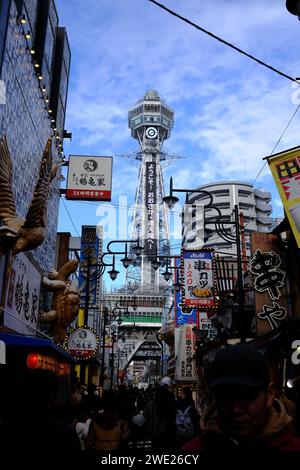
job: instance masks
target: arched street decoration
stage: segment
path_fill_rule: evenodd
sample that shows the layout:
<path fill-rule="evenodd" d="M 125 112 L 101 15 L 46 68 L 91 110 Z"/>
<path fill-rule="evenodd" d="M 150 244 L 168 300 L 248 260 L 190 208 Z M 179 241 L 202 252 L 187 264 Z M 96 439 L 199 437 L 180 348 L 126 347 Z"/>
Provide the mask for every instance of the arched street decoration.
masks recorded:
<path fill-rule="evenodd" d="M 65 349 L 74 357 L 79 360 L 85 360 L 89 359 L 95 355 L 99 348 L 99 338 L 95 331 L 88 327 L 78 327 L 69 331 L 65 344 Z"/>

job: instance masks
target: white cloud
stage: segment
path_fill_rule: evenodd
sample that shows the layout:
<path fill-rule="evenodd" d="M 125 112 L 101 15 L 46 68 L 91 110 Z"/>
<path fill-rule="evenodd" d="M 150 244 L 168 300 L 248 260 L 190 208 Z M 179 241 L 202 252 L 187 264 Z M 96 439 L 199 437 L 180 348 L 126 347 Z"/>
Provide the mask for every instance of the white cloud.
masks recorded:
<path fill-rule="evenodd" d="M 192 188 L 216 179 L 245 179 L 252 182 L 263 165 L 262 157 L 269 155 L 297 106 L 291 101 L 295 91 L 288 80 L 263 67 L 169 14 L 147 0 L 90 0 L 88 9 L 84 0 L 56 0 L 60 23 L 67 27 L 72 53 L 71 77 L 69 91 L 66 127 L 73 131 L 73 140 L 67 147 L 70 153 L 111 154 L 123 154 L 136 145 L 130 135 L 127 119 L 128 109 L 150 88 L 156 89 L 175 110 L 175 123 L 170 141 L 165 142 L 169 149 L 187 158 L 178 160 L 167 169 L 165 180 L 172 174 L 177 187 Z M 282 0 L 249 1 L 243 0 L 163 0 L 165 5 L 205 28 L 288 74 L 297 75 L 300 68 L 299 52 L 296 46 L 300 41 L 300 30 L 297 18 L 288 13 Z M 137 184 L 137 173 L 127 161 L 117 157 L 114 162 L 114 198 L 123 193 L 133 198 Z M 299 145 L 299 117 L 298 114 L 276 150 Z M 278 194 L 267 166 L 255 183 L 265 185 L 276 199 Z"/>

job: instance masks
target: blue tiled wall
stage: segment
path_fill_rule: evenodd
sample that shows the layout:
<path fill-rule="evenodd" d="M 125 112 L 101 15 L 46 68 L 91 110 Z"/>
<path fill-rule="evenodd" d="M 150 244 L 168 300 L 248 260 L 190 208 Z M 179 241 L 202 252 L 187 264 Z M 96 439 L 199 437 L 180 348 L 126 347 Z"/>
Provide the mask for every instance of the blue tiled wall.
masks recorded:
<path fill-rule="evenodd" d="M 26 216 L 32 197 L 39 171 L 39 166 L 44 147 L 51 133 L 51 125 L 40 88 L 39 81 L 36 76 L 29 51 L 26 48 L 26 40 L 22 33 L 22 27 L 17 21 L 17 12 L 14 1 L 12 0 L 2 67 L 1 78 L 6 84 L 6 104 L 0 104 L 0 136 L 6 134 L 11 155 L 13 160 L 14 170 L 13 182 L 17 211 L 20 216 Z M 57 177 L 52 183 L 50 198 L 48 204 L 48 220 L 46 228 L 46 237 L 44 243 L 37 249 L 30 252 L 46 273 L 53 265 L 55 248 L 59 202 L 59 191 L 60 183 Z M 53 158 L 57 159 L 57 150 L 53 144 Z"/>

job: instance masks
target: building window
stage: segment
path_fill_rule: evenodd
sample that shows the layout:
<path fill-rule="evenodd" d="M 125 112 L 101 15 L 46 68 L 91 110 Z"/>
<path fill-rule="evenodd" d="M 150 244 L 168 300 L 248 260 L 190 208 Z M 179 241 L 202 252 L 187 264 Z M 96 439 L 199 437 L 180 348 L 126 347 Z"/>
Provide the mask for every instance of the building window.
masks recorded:
<path fill-rule="evenodd" d="M 217 205 L 217 207 L 225 209 L 230 209 L 230 203 L 228 202 L 218 202 Z"/>
<path fill-rule="evenodd" d="M 216 196 L 217 197 L 222 197 L 229 196 L 230 194 L 230 193 L 229 189 L 222 189 L 220 190 L 212 191 L 212 194 Z"/>
<path fill-rule="evenodd" d="M 239 189 L 238 192 L 238 196 L 243 197 L 248 197 L 252 195 L 252 192 L 250 191 Z"/>
<path fill-rule="evenodd" d="M 239 208 L 242 209 L 248 210 L 252 208 L 254 208 L 253 204 L 248 203 L 244 203 L 240 202 L 239 204 Z"/>

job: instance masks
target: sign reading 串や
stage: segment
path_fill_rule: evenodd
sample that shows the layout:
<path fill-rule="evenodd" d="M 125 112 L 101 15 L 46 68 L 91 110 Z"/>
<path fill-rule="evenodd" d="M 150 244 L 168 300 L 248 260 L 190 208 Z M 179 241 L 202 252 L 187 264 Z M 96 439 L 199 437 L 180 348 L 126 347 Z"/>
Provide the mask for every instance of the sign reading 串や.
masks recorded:
<path fill-rule="evenodd" d="M 265 333 L 279 326 L 280 322 L 286 318 L 287 314 L 287 295 L 285 283 L 286 274 L 282 267 L 282 262 L 280 253 L 276 253 L 278 242 L 277 237 L 271 234 L 262 234 L 256 233 L 252 235 L 252 251 L 254 251 L 249 264 L 249 270 L 253 277 L 255 294 L 255 301 L 257 320 L 257 330 L 259 334 Z M 255 249 L 258 245 L 260 248 Z"/>
<path fill-rule="evenodd" d="M 111 201 L 112 173 L 112 157 L 96 156 L 78 156 L 70 155 L 69 160 L 67 184 L 66 197 L 68 199 L 76 200 L 77 199 Z"/>
<path fill-rule="evenodd" d="M 35 267 L 25 254 L 21 253 L 16 256 L 11 268 L 8 281 L 7 291 L 5 304 L 4 323 L 5 326 L 21 334 L 28 335 L 35 335 L 37 325 L 39 310 L 39 301 L 41 281 L 41 274 Z"/>
<path fill-rule="evenodd" d="M 182 267 L 183 289 L 182 293 L 183 297 L 183 304 L 187 306 L 200 308 L 215 307 L 214 286 L 214 253 L 210 250 L 197 250 L 194 251 L 182 250 Z"/>
<path fill-rule="evenodd" d="M 157 237 L 156 233 L 157 219 L 157 213 L 156 209 L 157 205 L 156 178 L 156 165 L 151 162 L 146 162 L 146 167 L 145 171 L 146 179 L 146 186 L 145 190 L 146 202 L 146 235 L 144 245 L 145 249 L 144 253 L 149 257 L 155 258 L 157 253 Z"/>
<path fill-rule="evenodd" d="M 99 344 L 99 340 L 95 332 L 91 329 L 87 327 L 79 327 L 70 332 L 67 339 L 67 348 L 70 354 L 77 359 L 82 360 L 88 359 L 94 356 L 98 350 Z"/>

